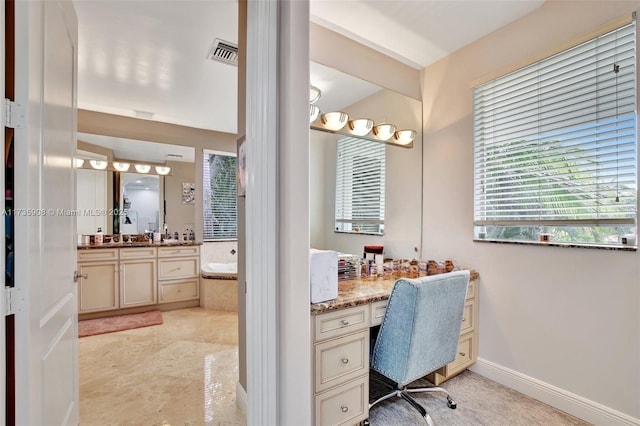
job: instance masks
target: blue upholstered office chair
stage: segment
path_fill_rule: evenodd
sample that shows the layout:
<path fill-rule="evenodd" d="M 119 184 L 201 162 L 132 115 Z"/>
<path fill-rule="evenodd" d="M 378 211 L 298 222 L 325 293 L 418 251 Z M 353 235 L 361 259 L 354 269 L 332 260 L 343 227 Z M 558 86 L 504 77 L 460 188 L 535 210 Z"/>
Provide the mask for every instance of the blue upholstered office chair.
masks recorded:
<path fill-rule="evenodd" d="M 469 280 L 469 271 L 452 271 L 454 272 L 415 279 L 399 279 L 394 285 L 374 347 L 371 359 L 371 368 L 395 383 L 390 386 L 391 392 L 370 404 L 370 408 L 379 403 L 394 396 L 400 397 L 417 409 L 429 425 L 433 424 L 431 418 L 423 407 L 408 394 L 418 392 L 445 392 L 447 396 L 447 403 L 450 408 L 456 408 L 456 404 L 445 389 L 438 387 L 417 388 L 411 389 L 406 386 L 453 361 L 456 355 L 466 293 Z"/>

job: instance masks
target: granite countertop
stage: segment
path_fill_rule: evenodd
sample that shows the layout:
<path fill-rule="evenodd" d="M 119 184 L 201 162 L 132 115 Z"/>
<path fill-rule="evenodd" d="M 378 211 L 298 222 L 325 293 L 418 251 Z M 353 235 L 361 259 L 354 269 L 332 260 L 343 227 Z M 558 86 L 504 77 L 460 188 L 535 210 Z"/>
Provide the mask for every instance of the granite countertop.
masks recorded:
<path fill-rule="evenodd" d="M 121 242 L 113 243 L 113 242 L 98 244 L 79 244 L 77 247 L 78 250 L 93 249 L 103 249 L 124 248 L 147 247 L 164 247 L 187 246 L 202 245 L 202 242 L 194 241 L 182 241 L 184 242 L 170 240 L 165 242 L 151 242 L 147 241 L 137 242 Z"/>
<path fill-rule="evenodd" d="M 318 314 L 326 312 L 375 302 L 388 299 L 397 278 L 381 278 L 383 279 L 370 280 L 364 279 L 341 281 L 338 282 L 338 298 L 327 301 L 309 305 L 312 314 Z M 479 273 L 474 270 L 470 270 L 470 280 L 475 280 L 479 278 Z"/>

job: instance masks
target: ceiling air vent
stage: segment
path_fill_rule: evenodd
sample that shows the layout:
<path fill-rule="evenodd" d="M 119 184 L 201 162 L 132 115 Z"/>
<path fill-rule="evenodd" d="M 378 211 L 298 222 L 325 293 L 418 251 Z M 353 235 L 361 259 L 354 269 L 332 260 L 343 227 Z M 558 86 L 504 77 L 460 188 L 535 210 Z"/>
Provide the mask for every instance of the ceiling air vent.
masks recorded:
<path fill-rule="evenodd" d="M 208 59 L 214 60 L 233 65 L 237 66 L 238 62 L 238 46 L 230 42 L 218 39 L 215 40 L 207 56 Z"/>

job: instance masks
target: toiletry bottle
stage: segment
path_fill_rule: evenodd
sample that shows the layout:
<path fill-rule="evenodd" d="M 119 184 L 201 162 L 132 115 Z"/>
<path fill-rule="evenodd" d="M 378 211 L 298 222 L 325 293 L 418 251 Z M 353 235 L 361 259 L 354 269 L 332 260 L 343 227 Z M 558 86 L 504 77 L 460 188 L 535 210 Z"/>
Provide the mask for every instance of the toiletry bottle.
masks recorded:
<path fill-rule="evenodd" d="M 94 240 L 96 244 L 102 244 L 104 240 L 104 235 L 101 227 L 99 227 L 94 237 Z"/>

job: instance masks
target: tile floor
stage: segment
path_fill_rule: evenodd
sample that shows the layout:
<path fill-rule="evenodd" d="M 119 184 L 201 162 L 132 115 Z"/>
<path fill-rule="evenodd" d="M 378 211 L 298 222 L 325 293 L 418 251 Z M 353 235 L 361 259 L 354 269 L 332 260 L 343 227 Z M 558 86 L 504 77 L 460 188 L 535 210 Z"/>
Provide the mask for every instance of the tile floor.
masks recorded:
<path fill-rule="evenodd" d="M 79 338 L 80 378 L 80 426 L 132 425 L 179 426 L 211 425 L 238 426 L 246 424 L 245 417 L 236 406 L 235 390 L 238 379 L 238 350 L 237 313 L 205 310 L 200 307 L 163 312 L 163 325 Z"/>

